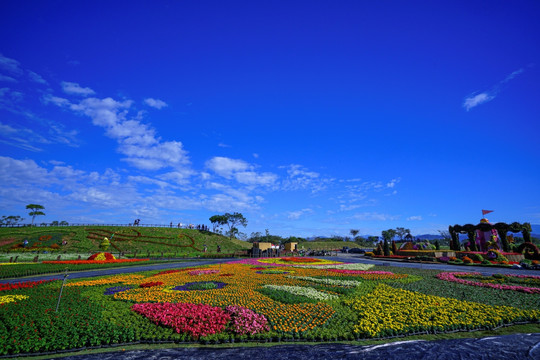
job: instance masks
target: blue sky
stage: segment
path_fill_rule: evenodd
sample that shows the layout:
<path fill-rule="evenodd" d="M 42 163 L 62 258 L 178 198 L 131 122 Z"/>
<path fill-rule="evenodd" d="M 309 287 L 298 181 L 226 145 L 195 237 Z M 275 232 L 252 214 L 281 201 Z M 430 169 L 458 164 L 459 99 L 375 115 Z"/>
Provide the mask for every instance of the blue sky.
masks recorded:
<path fill-rule="evenodd" d="M 43 204 L 47 215 L 37 221 L 65 220 L 72 223 L 127 223 L 138 217 L 145 224 L 207 223 L 211 215 L 239 211 L 249 220 L 245 233 L 266 230 L 281 236 L 348 235 L 350 229 L 359 229 L 361 235 L 380 235 L 381 230 L 401 226 L 411 229 L 413 234 L 434 233 L 454 224 L 478 223 L 482 209 L 496 210 L 487 217 L 492 221 L 540 223 L 540 124 L 540 1 L 136 1 L 48 2 L 2 1 L 0 5 L 0 180 L 0 215 L 20 215 L 29 220 L 24 206 L 29 203 Z"/>

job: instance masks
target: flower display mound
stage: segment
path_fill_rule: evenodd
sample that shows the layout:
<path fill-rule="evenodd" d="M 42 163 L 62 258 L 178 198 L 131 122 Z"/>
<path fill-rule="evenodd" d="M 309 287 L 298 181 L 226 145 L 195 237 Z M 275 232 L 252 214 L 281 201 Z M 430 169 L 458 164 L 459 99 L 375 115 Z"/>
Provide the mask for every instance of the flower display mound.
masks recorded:
<path fill-rule="evenodd" d="M 341 274 L 342 275 L 346 275 L 357 276 L 367 280 L 389 280 L 404 279 L 410 276 L 407 274 L 395 274 L 391 272 L 385 271 L 368 271 L 358 270 L 336 269 L 328 269 L 328 272 L 333 273 Z"/>
<path fill-rule="evenodd" d="M 493 306 L 485 304 L 435 296 L 395 288 L 382 284 L 376 287 L 374 291 L 364 296 L 346 301 L 358 315 L 358 321 L 354 327 L 354 332 L 362 336 L 371 337 L 381 337 L 412 333 L 420 331 L 436 332 L 451 331 L 455 330 L 462 331 L 477 329 L 491 329 L 498 326 L 523 321 L 538 321 L 540 317 L 540 311 L 536 310 L 530 311 L 507 306 Z"/>
<path fill-rule="evenodd" d="M 116 260 L 116 258 L 111 253 L 105 252 L 98 252 L 100 253 L 96 253 L 90 256 L 87 260 L 94 261 L 99 261 Z"/>
<path fill-rule="evenodd" d="M 287 263 L 314 263 L 319 262 L 319 259 L 312 258 L 298 257 L 283 257 L 279 259 L 282 260 L 280 261 Z"/>
<path fill-rule="evenodd" d="M 510 290 L 533 294 L 540 294 L 540 276 L 516 275 L 512 275 L 508 274 L 504 275 L 499 274 L 495 274 L 491 276 L 485 276 L 477 272 L 444 272 L 438 274 L 437 277 L 442 280 L 468 285 L 498 289 L 503 290 Z"/>
<path fill-rule="evenodd" d="M 326 265 L 343 264 L 342 262 L 323 259 L 312 258 L 300 257 L 284 257 L 282 258 L 261 258 L 257 259 L 258 265 L 265 264 L 263 265 L 286 266 L 293 266 L 316 265 Z"/>
<path fill-rule="evenodd" d="M 173 328 L 178 333 L 187 333 L 195 338 L 223 332 L 227 330 L 237 334 L 254 334 L 269 330 L 267 318 L 241 306 L 228 306 L 224 309 L 208 305 L 183 303 L 142 303 L 132 305 L 131 309 L 136 312 L 150 319 L 152 322 Z"/>

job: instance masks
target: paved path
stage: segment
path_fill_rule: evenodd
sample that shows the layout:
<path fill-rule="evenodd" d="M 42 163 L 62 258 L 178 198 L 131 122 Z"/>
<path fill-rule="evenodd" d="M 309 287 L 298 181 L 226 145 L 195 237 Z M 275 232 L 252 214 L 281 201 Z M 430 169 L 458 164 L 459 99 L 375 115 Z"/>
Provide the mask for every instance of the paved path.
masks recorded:
<path fill-rule="evenodd" d="M 405 262 L 392 260 L 374 259 L 370 259 L 366 258 L 362 255 L 352 254 L 338 254 L 339 255 L 331 257 L 334 260 L 346 262 L 353 262 L 369 264 L 373 264 L 377 266 L 390 266 L 412 268 L 417 268 L 429 270 L 436 270 L 457 272 L 478 272 L 491 275 L 497 273 L 503 274 L 524 275 L 536 275 L 540 276 L 540 271 L 536 270 L 516 269 L 500 267 L 492 267 L 469 265 L 452 265 L 440 263 L 438 264 Z"/>
<path fill-rule="evenodd" d="M 68 356 L 63 360 L 160 360 L 183 359 L 199 360 L 216 359 L 248 359 L 267 360 L 286 359 L 303 360 L 354 359 L 376 360 L 380 359 L 393 360 L 448 360 L 455 359 L 466 360 L 470 359 L 503 360 L 540 360 L 540 334 L 536 334 L 517 334 L 474 339 L 461 339 L 430 341 L 414 340 L 367 346 L 359 346 L 344 344 L 290 345 L 279 345 L 267 347 L 212 347 L 198 347 L 150 350 L 118 351 L 96 354 Z"/>
<path fill-rule="evenodd" d="M 135 265 L 124 267 L 95 270 L 86 270 L 74 272 L 69 272 L 69 279 L 77 279 L 81 278 L 103 276 L 146 271 L 170 269 L 172 268 L 193 267 L 227 262 L 233 260 L 230 258 L 225 258 L 227 259 L 185 260 L 174 262 L 165 262 L 161 264 L 143 265 Z M 53 280 L 63 280 L 63 274 L 54 274 L 52 275 L 39 275 L 14 279 L 0 279 L 0 283 L 14 283 L 24 281 Z"/>

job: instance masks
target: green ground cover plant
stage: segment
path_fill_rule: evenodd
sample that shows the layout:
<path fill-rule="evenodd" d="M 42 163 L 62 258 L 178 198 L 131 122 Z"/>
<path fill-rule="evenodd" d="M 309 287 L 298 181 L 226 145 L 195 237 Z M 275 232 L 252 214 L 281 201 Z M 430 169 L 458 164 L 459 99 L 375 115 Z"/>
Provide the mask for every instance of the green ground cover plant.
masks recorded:
<path fill-rule="evenodd" d="M 29 252 L 39 254 L 45 251 L 59 254 L 70 253 L 80 253 L 85 254 L 97 252 L 104 236 L 110 240 L 111 245 L 108 251 L 115 253 L 123 253 L 129 257 L 163 253 L 167 257 L 175 256 L 180 257 L 188 257 L 203 256 L 207 254 L 215 254 L 219 244 L 222 254 L 233 253 L 249 249 L 252 245 L 248 243 L 210 232 L 191 229 L 173 228 L 94 226 L 71 226 L 67 227 L 40 227 L 0 228 L 0 252 L 19 253 Z M 28 241 L 27 246 L 23 247 L 24 239 Z M 58 245 L 58 248 L 51 248 L 51 245 Z M 208 247 L 204 253 L 204 245 Z"/>
<path fill-rule="evenodd" d="M 92 270 L 111 268 L 117 268 L 135 266 L 143 266 L 167 262 L 169 261 L 161 261 L 156 260 L 151 261 L 128 263 L 91 264 L 77 264 L 77 265 L 61 264 L 26 263 L 5 265 L 0 265 L 0 279 L 13 278 L 22 278 L 30 276 L 49 274 L 56 274 L 63 273 L 67 270 L 69 272 L 75 271 Z M 178 263 L 178 260 L 173 261 Z"/>
<path fill-rule="evenodd" d="M 69 280 L 63 290 L 59 311 L 55 311 L 61 282 L 42 283 L 0 292 L 0 355 L 33 353 L 146 341 L 186 342 L 204 344 L 253 341 L 357 341 L 398 336 L 412 337 L 443 332 L 490 330 L 496 334 L 495 329 L 525 322 L 537 327 L 540 316 L 540 295 L 499 289 L 478 287 L 445 281 L 436 277 L 439 271 L 385 267 L 385 271 L 331 270 L 325 268 L 280 266 L 281 273 L 259 273 L 260 268 L 236 262 L 194 268 L 126 274 L 85 279 Z M 199 324 L 193 329 L 188 321 L 194 318 L 208 318 L 212 314 L 218 314 L 221 320 L 217 323 Z M 261 326 L 249 327 L 250 319 L 256 319 Z M 524 283 L 537 283 L 534 279 L 521 278 Z"/>

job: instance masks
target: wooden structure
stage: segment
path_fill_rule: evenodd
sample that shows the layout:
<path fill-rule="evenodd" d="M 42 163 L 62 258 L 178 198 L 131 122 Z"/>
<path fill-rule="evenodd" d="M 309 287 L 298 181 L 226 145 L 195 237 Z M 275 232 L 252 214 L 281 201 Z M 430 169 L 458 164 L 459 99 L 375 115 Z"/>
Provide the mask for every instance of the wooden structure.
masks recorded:
<path fill-rule="evenodd" d="M 253 245 L 253 249 L 257 249 L 260 251 L 264 251 L 272 248 L 272 244 L 268 242 L 254 242 Z"/>
<path fill-rule="evenodd" d="M 297 245 L 299 244 L 295 242 L 285 243 L 285 251 L 289 251 L 292 252 L 297 250 Z"/>

